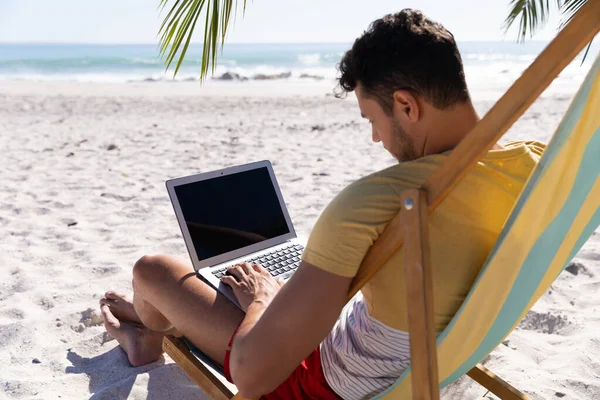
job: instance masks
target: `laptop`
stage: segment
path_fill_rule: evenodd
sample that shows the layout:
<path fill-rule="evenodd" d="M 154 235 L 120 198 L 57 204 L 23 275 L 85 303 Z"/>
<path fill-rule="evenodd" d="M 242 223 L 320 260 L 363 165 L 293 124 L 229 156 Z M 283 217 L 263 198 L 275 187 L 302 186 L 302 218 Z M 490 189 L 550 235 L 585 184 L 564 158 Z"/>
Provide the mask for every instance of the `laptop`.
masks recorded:
<path fill-rule="evenodd" d="M 170 180 L 165 183 L 193 266 L 200 278 L 212 286 L 240 307 L 231 288 L 220 281 L 229 266 L 244 262 L 261 264 L 277 279 L 287 280 L 299 266 L 304 246 L 297 236 L 276 179 L 271 163 L 267 160 Z"/>

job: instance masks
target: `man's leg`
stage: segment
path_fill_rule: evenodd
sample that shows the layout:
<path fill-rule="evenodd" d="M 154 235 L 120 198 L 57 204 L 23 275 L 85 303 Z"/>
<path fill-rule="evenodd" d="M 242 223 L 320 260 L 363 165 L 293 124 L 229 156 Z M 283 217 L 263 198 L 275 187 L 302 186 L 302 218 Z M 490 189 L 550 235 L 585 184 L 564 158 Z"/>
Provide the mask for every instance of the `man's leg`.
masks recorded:
<path fill-rule="evenodd" d="M 142 257 L 135 265 L 133 271 L 133 306 L 144 327 L 133 321 L 118 320 L 119 314 L 111 312 L 104 300 L 102 310 L 108 332 L 115 336 L 126 352 L 133 366 L 155 361 L 162 352 L 161 347 L 162 337 L 166 334 L 180 333 L 216 362 L 223 366 L 225 353 L 228 348 L 228 343 L 234 331 L 244 316 L 243 312 L 211 287 L 198 278 L 190 265 L 173 257 L 160 255 Z"/>

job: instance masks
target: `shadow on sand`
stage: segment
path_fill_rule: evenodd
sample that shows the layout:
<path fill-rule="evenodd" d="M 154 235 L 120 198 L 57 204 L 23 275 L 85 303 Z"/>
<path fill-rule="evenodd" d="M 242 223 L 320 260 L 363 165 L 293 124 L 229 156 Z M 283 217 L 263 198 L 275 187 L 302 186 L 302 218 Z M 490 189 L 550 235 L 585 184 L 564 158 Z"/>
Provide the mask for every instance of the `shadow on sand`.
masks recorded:
<path fill-rule="evenodd" d="M 145 398 L 149 400 L 159 400 L 172 398 L 183 399 L 204 399 L 208 398 L 185 374 L 176 364 L 166 363 L 164 358 L 150 364 L 135 368 L 131 367 L 125 354 L 120 347 L 115 347 L 108 351 L 93 358 L 82 357 L 69 348 L 67 358 L 73 366 L 66 367 L 66 374 L 85 374 L 89 379 L 89 400 L 112 399 Z"/>

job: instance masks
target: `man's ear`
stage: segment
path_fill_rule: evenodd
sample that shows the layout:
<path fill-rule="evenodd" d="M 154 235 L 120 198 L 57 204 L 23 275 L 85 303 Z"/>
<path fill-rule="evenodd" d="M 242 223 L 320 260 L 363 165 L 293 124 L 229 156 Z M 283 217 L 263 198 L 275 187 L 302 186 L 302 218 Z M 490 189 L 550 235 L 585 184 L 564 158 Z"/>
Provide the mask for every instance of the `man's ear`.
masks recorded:
<path fill-rule="evenodd" d="M 396 90 L 393 95 L 393 113 L 395 117 L 403 121 L 407 122 L 414 123 L 418 121 L 420 116 L 420 107 L 418 102 L 416 98 L 409 91 L 405 90 Z"/>

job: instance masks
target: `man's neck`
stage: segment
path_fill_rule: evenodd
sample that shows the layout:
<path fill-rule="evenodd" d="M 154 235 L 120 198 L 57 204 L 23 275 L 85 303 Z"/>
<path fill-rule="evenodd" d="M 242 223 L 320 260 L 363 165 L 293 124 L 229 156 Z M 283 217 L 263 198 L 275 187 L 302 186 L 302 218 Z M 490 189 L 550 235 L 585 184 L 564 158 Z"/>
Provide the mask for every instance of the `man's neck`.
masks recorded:
<path fill-rule="evenodd" d="M 430 114 L 431 125 L 426 128 L 428 133 L 423 148 L 423 156 L 434 154 L 439 154 L 455 148 L 460 142 L 474 127 L 478 123 L 480 119 L 471 102 L 469 102 L 454 106 L 453 108 L 445 110 L 441 110 L 431 107 L 427 110 Z"/>

